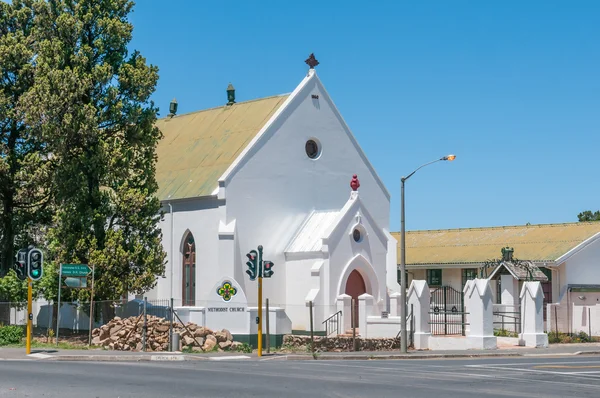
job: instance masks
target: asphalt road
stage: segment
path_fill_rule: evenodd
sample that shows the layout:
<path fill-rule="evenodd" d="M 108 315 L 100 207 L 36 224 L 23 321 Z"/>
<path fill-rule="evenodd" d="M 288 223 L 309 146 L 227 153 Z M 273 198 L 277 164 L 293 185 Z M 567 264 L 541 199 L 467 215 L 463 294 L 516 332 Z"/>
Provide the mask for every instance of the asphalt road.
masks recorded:
<path fill-rule="evenodd" d="M 232 397 L 236 398 L 253 397 L 345 397 L 441 397 L 445 398 L 458 397 L 600 397 L 600 359 L 597 355 L 555 358 L 543 357 L 497 358 L 449 360 L 333 361 L 232 360 L 222 361 L 110 363 L 94 362 L 0 361 L 0 397 L 62 397 L 66 398 L 149 397 Z"/>

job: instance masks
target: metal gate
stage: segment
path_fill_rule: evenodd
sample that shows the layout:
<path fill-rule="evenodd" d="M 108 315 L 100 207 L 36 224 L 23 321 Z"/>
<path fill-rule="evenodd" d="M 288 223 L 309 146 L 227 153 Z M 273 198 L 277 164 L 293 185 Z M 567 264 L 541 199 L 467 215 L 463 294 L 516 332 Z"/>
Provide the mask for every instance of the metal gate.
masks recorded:
<path fill-rule="evenodd" d="M 431 331 L 432 335 L 465 335 L 465 324 L 464 297 L 463 293 L 449 286 L 443 286 L 434 290 L 431 294 L 430 307 L 431 311 L 429 312 L 430 318 Z"/>

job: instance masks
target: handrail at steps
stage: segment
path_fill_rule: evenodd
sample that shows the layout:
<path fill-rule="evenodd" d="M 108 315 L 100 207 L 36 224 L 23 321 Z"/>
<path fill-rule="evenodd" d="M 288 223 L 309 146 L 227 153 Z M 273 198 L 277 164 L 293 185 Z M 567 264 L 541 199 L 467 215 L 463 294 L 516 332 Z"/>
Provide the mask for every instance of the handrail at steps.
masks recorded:
<path fill-rule="evenodd" d="M 331 333 L 330 330 L 330 325 L 334 323 L 335 323 L 335 330 L 339 336 L 340 332 L 340 320 L 342 313 L 341 309 L 335 313 L 322 322 L 322 324 L 325 324 L 326 328 L 326 336 L 329 337 L 333 332 L 333 327 Z"/>

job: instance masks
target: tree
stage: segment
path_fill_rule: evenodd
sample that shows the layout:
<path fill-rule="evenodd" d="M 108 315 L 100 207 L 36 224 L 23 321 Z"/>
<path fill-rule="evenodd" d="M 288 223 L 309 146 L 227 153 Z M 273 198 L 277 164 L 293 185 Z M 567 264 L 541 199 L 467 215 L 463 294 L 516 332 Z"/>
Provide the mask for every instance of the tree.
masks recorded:
<path fill-rule="evenodd" d="M 84 263 L 96 266 L 95 285 L 96 299 L 117 299 L 128 293 L 140 294 L 155 286 L 157 276 L 164 273 L 165 255 L 161 244 L 161 234 L 158 224 L 162 216 L 160 203 L 156 196 L 158 186 L 155 177 L 156 147 L 162 133 L 154 125 L 158 110 L 150 100 L 158 79 L 158 68 L 149 64 L 136 50 L 129 54 L 127 46 L 131 39 L 133 28 L 127 18 L 133 7 L 131 0 L 51 0 L 35 2 L 35 26 L 34 33 L 36 57 L 35 83 L 25 96 L 27 108 L 27 122 L 40 132 L 54 158 L 53 185 L 56 211 L 49 232 L 50 249 L 55 265 L 62 263 Z M 79 290 L 78 297 L 84 300 L 89 299 L 89 291 Z M 52 295 L 52 288 L 45 294 Z"/>
<path fill-rule="evenodd" d="M 579 222 L 596 221 L 600 221 L 600 211 L 593 212 L 588 210 L 582 212 L 578 214 L 578 218 Z"/>
<path fill-rule="evenodd" d="M 32 35 L 34 23 L 33 0 L 16 0 L 9 4 L 0 1 L 0 239 L 0 278 L 5 275 L 14 262 L 15 245 L 23 247 L 40 239 L 40 228 L 50 220 L 51 186 L 51 163 L 46 146 L 34 129 L 24 121 L 26 109 L 23 99 L 32 86 L 34 79 L 34 52 Z"/>

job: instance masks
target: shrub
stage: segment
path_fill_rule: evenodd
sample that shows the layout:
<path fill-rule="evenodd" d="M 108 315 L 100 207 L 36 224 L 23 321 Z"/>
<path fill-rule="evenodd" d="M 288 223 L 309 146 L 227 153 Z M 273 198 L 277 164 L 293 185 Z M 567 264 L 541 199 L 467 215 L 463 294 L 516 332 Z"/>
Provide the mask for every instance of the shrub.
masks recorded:
<path fill-rule="evenodd" d="M 237 351 L 245 353 L 252 353 L 253 349 L 252 348 L 249 344 L 245 343 L 242 344 L 236 348 Z"/>
<path fill-rule="evenodd" d="M 12 344 L 20 344 L 24 336 L 24 328 L 21 326 L 0 326 L 0 346 Z"/>

